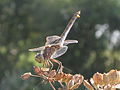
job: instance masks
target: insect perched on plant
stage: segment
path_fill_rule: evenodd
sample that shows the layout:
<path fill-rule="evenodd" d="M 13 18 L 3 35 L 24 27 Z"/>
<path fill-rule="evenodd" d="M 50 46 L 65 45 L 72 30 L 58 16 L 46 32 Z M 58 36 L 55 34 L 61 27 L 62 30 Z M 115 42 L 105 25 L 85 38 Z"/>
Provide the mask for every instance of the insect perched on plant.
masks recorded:
<path fill-rule="evenodd" d="M 51 63 L 51 68 L 52 70 L 53 66 L 52 62 L 58 63 L 59 64 L 58 71 L 58 72 L 62 72 L 62 67 L 63 67 L 61 62 L 55 59 L 55 58 L 59 57 L 64 54 L 67 50 L 68 49 L 67 45 L 71 43 L 78 43 L 78 41 L 76 40 L 65 40 L 68 34 L 74 23 L 76 19 L 80 17 L 79 14 L 80 16 L 80 11 L 79 11 L 75 13 L 69 22 L 65 29 L 63 33 L 59 36 L 53 35 L 55 36 L 50 36 L 46 37 L 46 41 L 45 46 L 40 47 L 31 49 L 28 50 L 31 51 L 40 51 L 40 53 L 39 53 L 35 56 L 35 60 L 40 63 L 42 62 L 44 67 L 49 66 L 50 66 Z"/>

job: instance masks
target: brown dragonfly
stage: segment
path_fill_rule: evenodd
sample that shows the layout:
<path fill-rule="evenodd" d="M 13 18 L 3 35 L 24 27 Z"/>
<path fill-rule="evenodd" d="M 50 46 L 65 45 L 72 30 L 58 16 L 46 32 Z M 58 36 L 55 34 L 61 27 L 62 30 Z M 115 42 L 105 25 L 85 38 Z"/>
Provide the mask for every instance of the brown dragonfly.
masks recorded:
<path fill-rule="evenodd" d="M 29 49 L 29 51 L 37 51 L 41 52 L 39 53 L 35 56 L 36 61 L 40 63 L 42 62 L 44 66 L 49 65 L 51 64 L 51 68 L 53 68 L 53 66 L 52 62 L 55 62 L 59 64 L 59 68 L 58 69 L 59 71 L 61 67 L 62 70 L 62 63 L 59 61 L 55 59 L 55 58 L 59 57 L 64 54 L 67 50 L 68 49 L 67 45 L 73 43 L 78 43 L 78 41 L 76 40 L 65 40 L 68 34 L 74 23 L 76 19 L 80 17 L 79 14 L 80 16 L 80 11 L 79 11 L 75 13 L 69 22 L 64 31 L 60 36 L 54 35 L 55 36 L 50 36 L 46 37 L 46 41 L 45 46 L 42 46 L 37 48 Z"/>

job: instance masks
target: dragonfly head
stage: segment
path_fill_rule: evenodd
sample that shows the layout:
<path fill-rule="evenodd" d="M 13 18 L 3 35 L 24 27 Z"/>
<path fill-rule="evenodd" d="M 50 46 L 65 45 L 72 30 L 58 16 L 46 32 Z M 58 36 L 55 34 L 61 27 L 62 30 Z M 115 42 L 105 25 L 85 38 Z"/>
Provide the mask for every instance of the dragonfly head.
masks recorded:
<path fill-rule="evenodd" d="M 44 58 L 42 54 L 41 53 L 37 53 L 35 56 L 35 60 L 40 63 L 42 63 L 44 60 Z"/>

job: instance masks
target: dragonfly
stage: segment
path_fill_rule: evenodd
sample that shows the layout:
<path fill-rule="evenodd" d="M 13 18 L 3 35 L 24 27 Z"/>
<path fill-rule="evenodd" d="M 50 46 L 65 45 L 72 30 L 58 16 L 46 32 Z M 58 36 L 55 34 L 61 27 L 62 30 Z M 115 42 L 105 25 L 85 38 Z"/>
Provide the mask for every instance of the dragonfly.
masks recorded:
<path fill-rule="evenodd" d="M 59 36 L 55 35 L 46 37 L 46 40 L 45 45 L 40 47 L 36 48 L 29 49 L 29 51 L 38 51 L 41 53 L 37 53 L 35 56 L 35 60 L 40 63 L 42 62 L 44 67 L 45 66 L 47 65 L 48 67 L 51 63 L 51 68 L 52 70 L 53 66 L 52 62 L 58 63 L 59 65 L 58 71 L 60 70 L 61 72 L 63 65 L 62 67 L 62 63 L 58 60 L 54 59 L 57 58 L 63 55 L 67 51 L 68 47 L 67 45 L 70 44 L 74 43 L 78 43 L 78 41 L 76 40 L 65 40 L 69 32 L 77 18 L 81 17 L 80 16 L 80 11 L 79 11 L 75 13 L 68 23 L 63 33 Z"/>

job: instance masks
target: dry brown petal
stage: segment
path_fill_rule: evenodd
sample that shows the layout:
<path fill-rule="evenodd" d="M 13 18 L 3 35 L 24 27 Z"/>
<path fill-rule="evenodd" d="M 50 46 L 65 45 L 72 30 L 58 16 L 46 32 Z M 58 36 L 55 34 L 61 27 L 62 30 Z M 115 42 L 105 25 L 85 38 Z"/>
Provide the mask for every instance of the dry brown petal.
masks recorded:
<path fill-rule="evenodd" d="M 120 81 L 119 76 L 119 72 L 116 70 L 111 70 L 110 72 L 106 73 L 103 74 L 103 80 L 106 85 L 109 84 L 113 85 L 119 83 L 119 79 Z"/>
<path fill-rule="evenodd" d="M 103 74 L 103 79 L 104 85 L 106 85 L 110 83 L 109 80 L 110 82 L 109 76 L 108 78 L 107 74 Z"/>
<path fill-rule="evenodd" d="M 105 90 L 116 90 L 116 88 L 114 88 L 109 84 L 105 86 L 104 89 Z"/>
<path fill-rule="evenodd" d="M 85 87 L 89 90 L 94 90 L 94 89 L 87 80 L 83 80 L 85 81 L 83 83 Z"/>
<path fill-rule="evenodd" d="M 75 74 L 72 78 L 67 84 L 68 89 L 73 90 L 79 87 L 79 85 L 83 82 L 83 78 L 84 79 L 82 75 L 78 74 Z"/>
<path fill-rule="evenodd" d="M 61 81 L 62 79 L 65 75 L 64 73 L 58 73 L 58 75 L 57 73 L 55 77 L 54 77 L 56 81 Z"/>
<path fill-rule="evenodd" d="M 84 78 L 83 76 L 79 74 L 75 74 L 73 77 L 74 82 L 77 83 L 82 83 L 82 82 Z"/>
<path fill-rule="evenodd" d="M 69 90 L 73 85 L 74 87 L 74 80 L 70 80 L 67 84 L 67 89 Z"/>
<path fill-rule="evenodd" d="M 36 66 L 34 66 L 33 69 L 36 74 L 40 76 L 43 75 L 48 75 L 49 69 L 50 68 L 40 68 Z"/>
<path fill-rule="evenodd" d="M 34 66 L 33 69 L 36 74 L 40 76 L 45 74 L 44 73 L 42 70 L 40 70 L 42 69 L 36 66 Z"/>
<path fill-rule="evenodd" d="M 33 69 L 36 74 L 39 74 L 37 73 L 41 72 L 40 68 L 36 66 L 34 66 Z"/>
<path fill-rule="evenodd" d="M 49 71 L 49 68 L 41 68 L 42 71 L 47 72 Z"/>
<path fill-rule="evenodd" d="M 61 81 L 66 83 L 66 84 L 72 79 L 72 75 L 70 74 L 65 74 L 63 78 L 62 77 Z"/>
<path fill-rule="evenodd" d="M 114 85 L 113 88 L 120 89 L 120 84 L 116 84 L 118 85 Z"/>
<path fill-rule="evenodd" d="M 71 87 L 70 90 L 73 90 L 78 88 L 80 84 L 78 83 L 77 83 Z"/>
<path fill-rule="evenodd" d="M 21 74 L 21 78 L 24 80 L 28 79 L 31 75 L 31 72 L 27 72 L 29 73 L 24 73 L 22 76 Z"/>
<path fill-rule="evenodd" d="M 116 77 L 116 73 L 113 72 L 116 70 L 112 70 L 107 73 L 104 73 L 103 79 L 107 85 L 108 84 L 110 84 L 112 81 L 111 80 L 112 78 L 111 77 L 115 77 Z M 113 83 L 114 82 L 114 78 L 113 79 Z M 106 82 L 108 81 L 108 83 Z"/>
<path fill-rule="evenodd" d="M 103 75 L 102 74 L 97 72 L 97 74 L 96 72 L 93 76 L 94 84 L 97 85 L 99 84 L 100 85 L 104 84 L 103 83 Z"/>
<path fill-rule="evenodd" d="M 120 83 L 120 72 L 116 70 L 112 70 L 108 73 L 107 77 L 108 76 L 110 81 L 109 81 L 111 85 L 117 84 Z"/>
<path fill-rule="evenodd" d="M 49 72 L 48 77 L 51 78 L 55 77 L 55 76 L 57 72 L 54 70 L 53 70 Z"/>
<path fill-rule="evenodd" d="M 68 90 L 73 90 L 78 88 L 80 84 L 81 83 L 74 83 L 74 81 L 70 80 L 70 84 L 69 82 L 67 88 L 68 86 Z"/>

